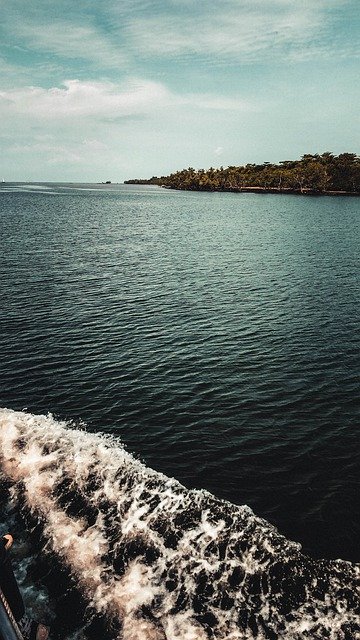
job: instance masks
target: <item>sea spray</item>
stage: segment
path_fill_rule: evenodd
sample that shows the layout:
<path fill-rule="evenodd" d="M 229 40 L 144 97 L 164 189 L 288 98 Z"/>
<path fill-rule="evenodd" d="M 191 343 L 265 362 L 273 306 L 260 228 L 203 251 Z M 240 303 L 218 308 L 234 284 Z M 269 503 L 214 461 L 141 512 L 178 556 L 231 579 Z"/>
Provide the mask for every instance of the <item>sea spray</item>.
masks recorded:
<path fill-rule="evenodd" d="M 49 416 L 38 416 L 2 409 L 0 413 L 0 455 L 3 476 L 11 483 L 14 500 L 25 507 L 41 525 L 48 547 L 71 573 L 89 606 L 110 621 L 116 620 L 121 624 L 115 637 L 125 640 L 240 640 L 250 638 L 292 640 L 326 638 L 349 640 L 360 637 L 360 610 L 359 601 L 360 567 L 344 561 L 315 561 L 302 554 L 300 546 L 285 539 L 266 521 L 255 516 L 249 507 L 232 505 L 204 491 L 187 490 L 176 481 L 148 468 L 126 452 L 117 439 L 76 429 Z"/>

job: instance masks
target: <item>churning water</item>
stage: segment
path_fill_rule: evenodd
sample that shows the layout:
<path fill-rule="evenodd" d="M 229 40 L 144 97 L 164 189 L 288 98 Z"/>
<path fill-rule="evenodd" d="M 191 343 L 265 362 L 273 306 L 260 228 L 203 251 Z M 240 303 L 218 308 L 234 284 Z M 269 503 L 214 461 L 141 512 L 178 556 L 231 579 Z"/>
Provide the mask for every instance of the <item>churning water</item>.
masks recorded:
<path fill-rule="evenodd" d="M 1 261 L 0 399 L 3 524 L 18 531 L 18 572 L 30 606 L 53 616 L 60 637 L 188 640 L 260 638 L 360 638 L 359 581 L 359 395 L 358 258 L 359 230 L 358 199 L 175 192 L 148 187 L 45 185 L 4 185 L 0 191 Z"/>

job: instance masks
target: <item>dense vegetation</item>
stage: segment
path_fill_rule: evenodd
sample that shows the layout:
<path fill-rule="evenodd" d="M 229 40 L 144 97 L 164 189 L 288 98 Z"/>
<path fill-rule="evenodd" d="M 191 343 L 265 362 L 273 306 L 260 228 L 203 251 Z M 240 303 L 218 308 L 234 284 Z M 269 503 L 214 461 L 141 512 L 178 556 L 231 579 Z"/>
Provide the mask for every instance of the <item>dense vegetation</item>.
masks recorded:
<path fill-rule="evenodd" d="M 153 184 L 175 189 L 190 190 L 219 191 L 242 191 L 316 193 L 343 192 L 355 194 L 360 194 L 360 157 L 352 153 L 343 153 L 337 156 L 329 152 L 321 154 L 306 154 L 300 160 L 292 161 L 288 160 L 275 164 L 267 162 L 259 165 L 255 164 L 248 164 L 244 166 L 234 166 L 196 170 L 191 167 L 166 176 L 159 177 L 155 176 L 148 180 L 127 180 L 125 184 Z"/>

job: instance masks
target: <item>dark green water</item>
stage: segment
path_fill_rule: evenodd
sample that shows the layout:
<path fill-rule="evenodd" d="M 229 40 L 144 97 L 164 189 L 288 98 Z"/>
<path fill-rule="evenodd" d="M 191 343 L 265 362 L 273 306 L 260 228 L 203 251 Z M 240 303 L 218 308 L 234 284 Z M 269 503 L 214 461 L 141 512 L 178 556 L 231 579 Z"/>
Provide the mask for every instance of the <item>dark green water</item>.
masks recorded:
<path fill-rule="evenodd" d="M 314 555 L 359 560 L 360 509 L 359 354 L 359 200 L 355 198 L 322 198 L 245 194 L 214 194 L 167 191 L 152 187 L 69 185 L 2 185 L 0 192 L 1 263 L 0 406 L 85 421 L 91 430 L 116 433 L 132 452 L 154 468 L 176 478 L 189 487 L 202 487 L 237 504 L 246 503 Z"/>

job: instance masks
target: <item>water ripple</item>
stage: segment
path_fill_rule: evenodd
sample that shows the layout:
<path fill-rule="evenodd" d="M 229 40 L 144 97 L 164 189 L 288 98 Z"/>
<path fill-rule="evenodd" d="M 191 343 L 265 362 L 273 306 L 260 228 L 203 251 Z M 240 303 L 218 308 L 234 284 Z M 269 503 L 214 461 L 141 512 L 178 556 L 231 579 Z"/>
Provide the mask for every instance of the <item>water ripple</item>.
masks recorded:
<path fill-rule="evenodd" d="M 1 307 L 0 312 L 1 406 L 88 421 L 89 429 L 115 431 L 129 448 L 149 464 L 192 487 L 202 487 L 235 503 L 248 502 L 259 515 L 271 520 L 292 539 L 300 540 L 314 554 L 358 560 L 360 526 L 356 481 L 360 472 L 358 419 L 359 415 L 359 222 L 356 199 L 309 199 L 254 195 L 177 193 L 158 189 L 64 185 L 16 185 L 0 191 L 0 219 L 2 243 L 0 266 Z"/>

